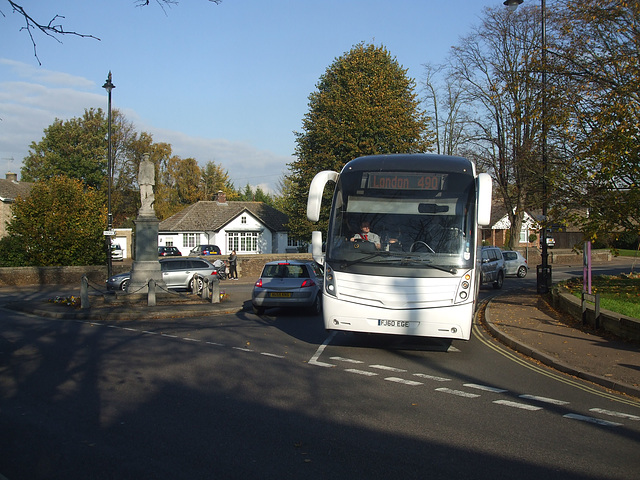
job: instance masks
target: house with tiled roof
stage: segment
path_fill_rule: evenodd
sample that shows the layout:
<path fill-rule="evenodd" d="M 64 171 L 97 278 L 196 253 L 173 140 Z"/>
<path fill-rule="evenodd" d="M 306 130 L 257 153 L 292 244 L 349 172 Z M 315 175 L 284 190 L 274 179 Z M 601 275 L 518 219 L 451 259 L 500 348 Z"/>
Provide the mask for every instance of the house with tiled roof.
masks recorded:
<path fill-rule="evenodd" d="M 296 251 L 295 242 L 289 241 L 286 225 L 288 221 L 287 215 L 272 207 L 261 202 L 241 201 L 227 201 L 225 194 L 219 193 L 216 201 L 199 201 L 159 223 L 158 246 L 175 246 L 186 256 L 194 246 L 211 244 L 220 247 L 222 254 L 227 255 L 233 250 L 240 254 L 285 253 L 289 251 Z"/>
<path fill-rule="evenodd" d="M 0 179 L 0 238 L 1 238 L 7 235 L 7 224 L 12 220 L 12 214 L 11 207 L 12 205 L 18 197 L 25 197 L 29 195 L 31 188 L 33 184 L 29 182 L 19 182 L 15 173 L 7 173 L 5 179 Z"/>

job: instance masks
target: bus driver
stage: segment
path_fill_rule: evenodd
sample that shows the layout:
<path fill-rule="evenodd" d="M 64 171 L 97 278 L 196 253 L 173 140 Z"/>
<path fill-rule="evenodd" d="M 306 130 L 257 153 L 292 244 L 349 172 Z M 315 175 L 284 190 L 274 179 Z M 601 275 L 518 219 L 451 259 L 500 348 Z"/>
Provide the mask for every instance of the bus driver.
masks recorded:
<path fill-rule="evenodd" d="M 360 233 L 356 233 L 350 240 L 352 242 L 359 240 L 364 241 L 373 242 L 377 250 L 381 249 L 380 236 L 370 231 L 370 223 L 365 221 L 361 223 L 361 229 Z"/>

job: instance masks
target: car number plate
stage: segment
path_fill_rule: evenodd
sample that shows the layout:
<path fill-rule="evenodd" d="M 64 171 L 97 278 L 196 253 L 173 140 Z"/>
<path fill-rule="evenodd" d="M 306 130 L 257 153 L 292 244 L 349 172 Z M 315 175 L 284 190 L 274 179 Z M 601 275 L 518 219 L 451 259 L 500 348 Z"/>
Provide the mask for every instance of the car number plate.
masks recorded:
<path fill-rule="evenodd" d="M 279 298 L 291 297 L 291 293 L 289 292 L 272 292 L 268 295 L 271 297 L 281 297 Z"/>

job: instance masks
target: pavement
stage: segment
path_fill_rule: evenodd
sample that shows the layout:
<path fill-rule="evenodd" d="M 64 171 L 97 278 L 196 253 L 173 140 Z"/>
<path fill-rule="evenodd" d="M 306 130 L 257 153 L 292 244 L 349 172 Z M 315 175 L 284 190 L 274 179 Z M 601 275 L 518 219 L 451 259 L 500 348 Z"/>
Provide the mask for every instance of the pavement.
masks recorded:
<path fill-rule="evenodd" d="M 535 283 L 528 282 L 520 288 L 499 291 L 480 310 L 479 319 L 490 334 L 509 347 L 552 368 L 621 393 L 640 398 L 640 343 L 625 341 L 603 333 L 590 330 L 567 314 L 553 309 L 543 295 L 537 294 Z M 211 303 L 186 293 L 176 296 L 158 297 L 158 305 L 151 307 L 128 303 L 105 303 L 98 291 L 90 299 L 90 308 L 82 309 L 59 304 L 49 301 L 57 296 L 64 298 L 80 295 L 79 289 L 68 286 L 28 287 L 0 287 L 0 306 L 51 318 L 93 321 L 129 321 L 139 319 L 161 319 L 169 321 L 190 316 L 229 314 L 251 309 L 250 294 L 254 279 L 241 279 L 237 281 L 229 280 L 221 282 L 220 288 L 227 296 L 219 303 Z"/>

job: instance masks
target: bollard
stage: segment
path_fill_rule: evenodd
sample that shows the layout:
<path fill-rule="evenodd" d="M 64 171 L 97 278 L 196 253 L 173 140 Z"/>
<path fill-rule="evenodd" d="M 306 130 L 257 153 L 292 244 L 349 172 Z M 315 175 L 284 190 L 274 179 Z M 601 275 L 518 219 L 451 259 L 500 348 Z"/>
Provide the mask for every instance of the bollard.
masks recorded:
<path fill-rule="evenodd" d="M 148 306 L 156 306 L 156 289 L 155 291 L 156 284 L 154 279 L 149 279 L 148 284 Z"/>
<path fill-rule="evenodd" d="M 209 280 L 211 280 L 211 303 L 220 303 L 220 287 L 219 280 L 217 277 L 213 277 Z"/>
<path fill-rule="evenodd" d="M 207 280 L 208 279 L 203 278 L 203 284 L 201 292 L 201 298 L 204 299 L 208 299 L 209 293 L 209 284 Z"/>
<path fill-rule="evenodd" d="M 81 309 L 85 309 L 90 308 L 89 296 L 88 289 L 88 280 L 86 276 L 87 275 L 83 275 L 81 279 L 81 292 L 80 296 L 81 300 Z"/>

